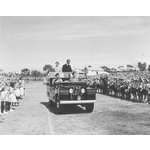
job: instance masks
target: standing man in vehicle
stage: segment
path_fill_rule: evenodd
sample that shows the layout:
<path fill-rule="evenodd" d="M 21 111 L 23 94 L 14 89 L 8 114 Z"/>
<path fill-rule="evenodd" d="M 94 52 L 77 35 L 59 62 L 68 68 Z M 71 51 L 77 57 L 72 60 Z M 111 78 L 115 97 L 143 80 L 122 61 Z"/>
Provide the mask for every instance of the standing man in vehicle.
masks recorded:
<path fill-rule="evenodd" d="M 72 72 L 72 70 L 70 64 L 71 62 L 69 58 L 66 63 L 67 64 L 64 64 L 62 68 L 62 72 Z"/>

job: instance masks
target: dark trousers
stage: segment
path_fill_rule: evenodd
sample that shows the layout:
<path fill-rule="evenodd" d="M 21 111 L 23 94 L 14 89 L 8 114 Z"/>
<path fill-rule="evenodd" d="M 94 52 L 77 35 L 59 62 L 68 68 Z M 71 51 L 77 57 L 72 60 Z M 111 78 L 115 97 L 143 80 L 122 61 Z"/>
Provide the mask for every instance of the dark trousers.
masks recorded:
<path fill-rule="evenodd" d="M 5 111 L 10 111 L 10 107 L 11 103 L 7 101 L 6 100 L 6 104 Z"/>
<path fill-rule="evenodd" d="M 143 96 L 142 92 L 139 92 L 139 101 L 142 101 L 143 100 Z"/>
<path fill-rule="evenodd" d="M 148 103 L 150 104 L 150 94 L 147 95 L 148 99 Z"/>
<path fill-rule="evenodd" d="M 5 108 L 5 102 L 3 101 L 1 101 L 1 113 L 3 113 Z"/>

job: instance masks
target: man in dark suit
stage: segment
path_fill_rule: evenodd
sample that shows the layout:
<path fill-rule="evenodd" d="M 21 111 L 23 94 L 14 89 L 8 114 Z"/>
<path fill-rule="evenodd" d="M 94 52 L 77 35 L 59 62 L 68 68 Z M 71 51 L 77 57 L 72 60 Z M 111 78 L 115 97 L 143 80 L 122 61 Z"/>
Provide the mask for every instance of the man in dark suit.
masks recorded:
<path fill-rule="evenodd" d="M 64 64 L 62 68 L 62 72 L 72 72 L 71 66 L 70 65 L 70 61 L 71 63 L 70 59 L 68 59 L 66 64 Z"/>

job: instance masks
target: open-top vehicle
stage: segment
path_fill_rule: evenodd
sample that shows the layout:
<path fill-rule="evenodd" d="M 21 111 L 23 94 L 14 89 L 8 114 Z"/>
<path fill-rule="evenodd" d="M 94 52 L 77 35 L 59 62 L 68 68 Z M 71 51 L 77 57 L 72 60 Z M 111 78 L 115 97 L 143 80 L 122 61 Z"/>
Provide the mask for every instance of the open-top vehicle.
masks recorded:
<path fill-rule="evenodd" d="M 85 107 L 87 112 L 92 112 L 94 108 L 94 104 L 96 101 L 96 92 L 94 88 L 91 88 L 87 86 L 87 82 L 85 81 L 72 81 L 70 80 L 70 76 L 65 76 L 64 78 L 64 74 L 61 78 L 62 82 L 56 83 L 54 85 L 53 81 L 55 80 L 55 76 L 51 75 L 47 81 L 46 86 L 47 84 L 47 95 L 49 99 L 49 102 L 51 106 L 55 106 L 52 104 L 55 104 L 56 108 L 58 113 L 61 113 L 62 106 L 65 105 L 71 104 L 72 105 L 80 105 L 84 107 Z"/>

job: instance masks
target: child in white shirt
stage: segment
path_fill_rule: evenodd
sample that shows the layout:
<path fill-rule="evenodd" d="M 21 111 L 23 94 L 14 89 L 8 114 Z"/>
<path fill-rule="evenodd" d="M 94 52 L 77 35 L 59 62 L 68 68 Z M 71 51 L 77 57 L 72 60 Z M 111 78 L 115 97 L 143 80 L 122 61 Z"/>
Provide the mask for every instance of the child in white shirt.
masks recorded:
<path fill-rule="evenodd" d="M 8 100 L 9 92 L 6 85 L 2 88 L 2 89 L 0 97 L 1 101 L 1 113 L 6 114 L 8 110 L 8 107 L 7 109 L 8 105 L 9 99 Z"/>

